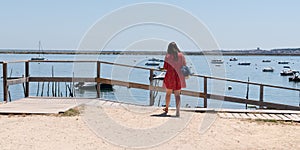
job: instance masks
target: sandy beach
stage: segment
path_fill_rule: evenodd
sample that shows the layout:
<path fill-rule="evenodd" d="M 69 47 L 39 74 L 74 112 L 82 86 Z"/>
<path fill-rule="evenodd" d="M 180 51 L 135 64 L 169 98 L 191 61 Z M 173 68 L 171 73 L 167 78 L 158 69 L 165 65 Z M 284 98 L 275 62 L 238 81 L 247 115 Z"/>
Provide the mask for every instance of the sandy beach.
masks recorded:
<path fill-rule="evenodd" d="M 119 107 L 101 108 L 97 107 L 98 111 L 92 110 L 89 112 L 95 116 L 90 118 L 82 114 L 78 116 L 31 115 L 0 115 L 0 139 L 1 137 L 0 146 L 2 150 L 11 150 L 18 149 L 27 150 L 37 149 L 41 150 L 60 149 L 134 149 L 138 148 L 153 149 L 300 149 L 300 124 L 288 122 L 268 122 L 248 120 L 228 119 L 222 119 L 216 115 L 214 121 L 208 129 L 201 133 L 199 129 L 207 117 L 207 113 L 182 112 L 180 118 L 173 117 L 174 111 L 168 113 L 172 116 L 162 117 L 158 115 L 162 111 L 157 109 L 148 113 L 136 113 L 137 109 L 133 111 Z M 95 115 L 99 110 L 103 112 L 116 123 L 127 129 L 133 129 L 146 130 L 150 132 L 154 132 L 155 127 L 159 126 L 158 130 L 162 130 L 165 125 L 182 121 L 186 123 L 182 128 L 175 128 L 178 124 L 168 126 L 173 130 L 178 130 L 175 134 L 164 140 L 159 138 L 166 136 L 168 132 L 159 131 L 154 134 L 160 142 L 148 145 L 152 141 L 156 142 L 155 137 L 151 139 L 141 138 L 145 143 L 145 147 L 139 145 L 136 147 L 132 145 L 120 142 L 120 144 L 110 140 L 105 133 L 99 133 L 95 128 L 94 119 L 99 121 L 99 128 L 105 128 L 104 120 L 100 120 Z M 124 131 L 112 130 L 115 126 L 111 126 L 106 129 L 108 135 L 120 134 Z M 137 138 L 128 136 L 129 143 L 131 138 Z M 133 132 L 129 131 L 134 134 L 140 134 Z"/>

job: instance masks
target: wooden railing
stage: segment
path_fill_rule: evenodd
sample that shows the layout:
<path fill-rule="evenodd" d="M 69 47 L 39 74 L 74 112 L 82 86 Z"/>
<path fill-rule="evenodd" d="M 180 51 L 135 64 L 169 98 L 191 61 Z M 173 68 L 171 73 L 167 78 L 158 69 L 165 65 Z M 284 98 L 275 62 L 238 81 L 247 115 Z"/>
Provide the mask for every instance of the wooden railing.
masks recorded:
<path fill-rule="evenodd" d="M 25 97 L 29 97 L 29 90 L 30 82 L 97 82 L 96 90 L 98 99 L 100 96 L 100 84 L 103 83 L 134 88 L 142 89 L 146 90 L 150 90 L 150 100 L 149 105 L 154 105 L 154 100 L 153 91 L 163 92 L 166 90 L 162 87 L 158 87 L 153 85 L 153 77 L 154 71 L 159 71 L 161 70 L 149 68 L 137 66 L 133 66 L 124 64 L 120 64 L 111 62 L 99 61 L 83 61 L 75 60 L 77 61 L 65 60 L 43 60 L 39 61 L 35 60 L 27 60 L 25 61 L 1 62 L 3 69 L 3 101 L 8 102 L 8 89 L 9 85 L 20 84 L 25 84 L 24 93 Z M 287 109 L 292 110 L 300 110 L 300 106 L 294 106 L 286 104 L 282 104 L 264 101 L 264 88 L 267 87 L 278 89 L 282 89 L 296 91 L 300 92 L 300 89 L 263 84 L 230 79 L 221 78 L 208 76 L 198 75 L 194 74 L 192 77 L 203 78 L 203 91 L 182 90 L 180 94 L 184 95 L 203 98 L 203 107 L 207 108 L 208 99 L 220 100 L 237 103 L 245 104 L 249 104 L 259 106 L 259 108 Z M 97 75 L 93 78 L 64 77 L 38 77 L 30 76 L 30 72 L 29 63 L 38 63 L 36 62 L 43 63 L 97 63 Z M 214 94 L 212 93 L 208 93 L 208 80 L 216 80 L 230 82 L 259 86 L 259 99 L 257 100 L 236 97 L 221 95 Z M 145 84 L 104 78 L 101 77 L 101 64 L 104 64 L 120 66 L 139 69 L 148 70 L 149 72 L 149 84 Z M 25 70 L 24 77 L 12 78 L 7 78 L 7 67 L 8 63 L 25 63 Z"/>

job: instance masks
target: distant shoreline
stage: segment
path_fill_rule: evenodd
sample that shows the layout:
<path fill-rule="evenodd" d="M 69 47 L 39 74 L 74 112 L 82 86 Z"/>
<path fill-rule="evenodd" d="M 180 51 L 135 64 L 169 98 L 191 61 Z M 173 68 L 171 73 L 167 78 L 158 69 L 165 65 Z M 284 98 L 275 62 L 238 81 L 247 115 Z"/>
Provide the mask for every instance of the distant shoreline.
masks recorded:
<path fill-rule="evenodd" d="M 51 54 L 72 55 L 164 55 L 167 53 L 164 51 L 108 51 L 82 50 L 45 50 L 41 51 L 35 50 L 0 50 L 0 54 L 46 54 L 44 55 Z M 203 51 L 199 52 L 193 51 L 183 51 L 185 55 L 214 55 L 235 56 L 247 56 L 251 55 L 270 56 L 300 56 L 300 50 L 296 49 L 286 49 L 284 50 L 273 50 L 269 51 L 263 50 L 252 50 L 226 51 L 222 50 L 218 51 Z"/>

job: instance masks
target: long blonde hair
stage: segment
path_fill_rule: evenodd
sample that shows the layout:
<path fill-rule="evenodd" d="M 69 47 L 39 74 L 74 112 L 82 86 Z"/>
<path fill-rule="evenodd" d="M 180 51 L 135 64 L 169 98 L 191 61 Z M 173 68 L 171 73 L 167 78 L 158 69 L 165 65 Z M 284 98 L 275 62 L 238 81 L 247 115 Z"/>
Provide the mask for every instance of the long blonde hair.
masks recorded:
<path fill-rule="evenodd" d="M 178 52 L 180 52 L 180 51 L 176 43 L 174 42 L 170 42 L 172 43 L 169 43 L 167 51 L 167 53 L 173 55 L 174 56 L 174 60 L 177 61 L 178 61 Z"/>

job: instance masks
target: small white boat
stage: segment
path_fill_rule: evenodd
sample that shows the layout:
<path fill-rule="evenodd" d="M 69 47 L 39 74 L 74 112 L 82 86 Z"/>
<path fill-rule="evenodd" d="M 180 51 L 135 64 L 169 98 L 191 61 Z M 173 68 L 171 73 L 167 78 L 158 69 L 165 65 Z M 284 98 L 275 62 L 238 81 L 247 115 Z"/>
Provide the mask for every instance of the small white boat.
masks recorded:
<path fill-rule="evenodd" d="M 287 61 L 279 61 L 278 64 L 289 64 L 289 62 Z"/>
<path fill-rule="evenodd" d="M 151 61 L 153 62 L 148 62 L 144 64 L 147 66 L 159 66 L 160 64 L 161 63 L 157 62 Z"/>
<path fill-rule="evenodd" d="M 282 76 L 291 76 L 295 74 L 295 73 L 299 73 L 299 71 L 289 69 L 285 69 L 281 71 L 280 74 Z"/>
<path fill-rule="evenodd" d="M 274 69 L 271 67 L 265 67 L 265 69 L 264 67 L 262 71 L 265 72 L 274 72 Z"/>
<path fill-rule="evenodd" d="M 239 59 L 235 58 L 230 58 L 229 61 L 237 61 Z"/>
<path fill-rule="evenodd" d="M 41 54 L 42 49 L 41 42 L 40 40 L 39 42 L 39 55 L 36 57 L 32 57 L 31 60 L 45 60 L 45 57 L 42 57 Z"/>
<path fill-rule="evenodd" d="M 150 58 L 152 59 L 148 59 L 148 61 L 154 61 L 159 62 L 163 62 L 165 61 L 160 59 L 154 58 Z"/>
<path fill-rule="evenodd" d="M 238 65 L 250 65 L 252 63 L 248 62 L 239 62 Z"/>
<path fill-rule="evenodd" d="M 271 60 L 262 60 L 262 62 L 271 62 Z"/>
<path fill-rule="evenodd" d="M 79 82 L 75 84 L 74 87 L 79 90 L 96 90 L 97 88 L 97 84 L 94 82 Z M 113 91 L 113 85 L 109 84 L 107 84 L 101 83 L 100 86 L 100 91 Z"/>
<path fill-rule="evenodd" d="M 160 74 L 153 77 L 153 79 L 159 80 L 163 80 L 165 77 L 166 72 L 161 72 Z"/>
<path fill-rule="evenodd" d="M 211 60 L 211 63 L 214 64 L 223 64 L 225 62 L 223 60 L 219 59 L 215 59 Z"/>

